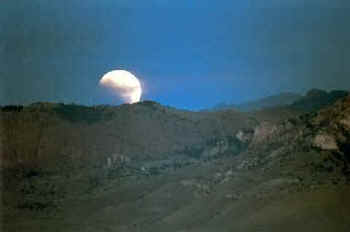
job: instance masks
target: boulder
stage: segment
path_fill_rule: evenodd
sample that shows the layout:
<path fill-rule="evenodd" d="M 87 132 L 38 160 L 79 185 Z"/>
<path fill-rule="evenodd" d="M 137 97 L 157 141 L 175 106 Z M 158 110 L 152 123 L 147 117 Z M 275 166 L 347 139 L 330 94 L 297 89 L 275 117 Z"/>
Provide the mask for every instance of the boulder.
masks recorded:
<path fill-rule="evenodd" d="M 333 136 L 326 134 L 320 134 L 316 135 L 313 141 L 313 145 L 323 150 L 339 150 L 339 148 L 335 138 Z"/>

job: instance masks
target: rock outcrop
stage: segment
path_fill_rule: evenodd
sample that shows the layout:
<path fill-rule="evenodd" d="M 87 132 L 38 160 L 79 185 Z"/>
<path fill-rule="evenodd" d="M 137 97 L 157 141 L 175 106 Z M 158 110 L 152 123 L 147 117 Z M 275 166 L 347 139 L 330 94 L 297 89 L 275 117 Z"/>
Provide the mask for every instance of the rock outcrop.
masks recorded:
<path fill-rule="evenodd" d="M 338 145 L 337 144 L 336 140 L 333 136 L 326 134 L 319 134 L 315 136 L 313 143 L 314 146 L 324 150 L 331 150 L 338 151 L 339 149 Z"/>

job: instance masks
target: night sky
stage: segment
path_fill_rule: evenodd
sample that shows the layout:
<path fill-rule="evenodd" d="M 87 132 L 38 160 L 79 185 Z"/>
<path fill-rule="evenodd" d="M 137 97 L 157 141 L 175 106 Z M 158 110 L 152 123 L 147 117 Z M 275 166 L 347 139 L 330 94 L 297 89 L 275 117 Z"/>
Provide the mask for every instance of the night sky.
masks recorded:
<path fill-rule="evenodd" d="M 125 69 L 131 71 L 141 80 L 144 87 L 143 99 L 152 100 L 178 108 L 195 109 L 210 107 L 221 102 L 238 103 L 282 92 L 293 92 L 302 93 L 311 88 L 336 89 L 350 89 L 350 5 L 349 1 L 333 0 L 264 0 L 223 0 L 219 1 L 209 0 L 75 0 L 2 0 L 0 6 L 0 104 L 27 104 L 39 101 L 46 101 L 85 104 L 120 104 L 118 100 L 98 87 L 98 81 L 104 73 L 114 69 Z"/>

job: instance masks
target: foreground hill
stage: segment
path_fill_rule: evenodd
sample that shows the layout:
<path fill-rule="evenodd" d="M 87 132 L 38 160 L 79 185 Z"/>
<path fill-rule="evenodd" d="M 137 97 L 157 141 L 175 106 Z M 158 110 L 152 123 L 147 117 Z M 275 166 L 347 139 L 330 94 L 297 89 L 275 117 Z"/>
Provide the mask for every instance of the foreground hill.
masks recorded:
<path fill-rule="evenodd" d="M 155 160 L 164 159 L 173 155 L 197 156 L 206 155 L 206 147 L 216 147 L 219 151 L 221 147 L 236 149 L 236 132 L 250 128 L 257 123 L 242 113 L 234 111 L 200 113 L 180 110 L 162 106 L 157 103 L 148 101 L 136 104 L 113 107 L 104 106 L 92 107 L 46 103 L 40 103 L 25 107 L 3 107 L 1 114 L 4 152 L 2 156 L 3 167 L 9 168 L 19 166 L 57 168 L 61 162 L 68 161 L 77 165 L 83 164 L 102 165 L 107 164 L 107 160 L 117 156 L 126 156 L 131 160 Z M 214 151 L 207 155 L 215 155 Z"/>
<path fill-rule="evenodd" d="M 69 153 L 70 160 L 65 164 L 72 168 L 56 170 L 47 166 L 49 162 L 41 164 L 47 170 L 34 169 L 16 178 L 17 168 L 24 162 L 6 156 L 8 172 L 4 172 L 3 195 L 5 209 L 4 214 L 4 231 L 177 231 L 282 231 L 338 231 L 350 231 L 349 169 L 350 119 L 350 97 L 346 97 L 316 112 L 292 114 L 287 113 L 268 121 L 270 113 L 240 113 L 233 111 L 195 113 L 166 108 L 152 102 L 103 109 L 98 123 L 93 122 L 71 121 L 58 113 L 37 111 L 34 115 L 51 115 L 45 130 L 56 124 L 51 130 L 52 142 L 60 143 L 54 136 L 69 137 L 75 131 L 78 146 Z M 97 128 L 129 136 L 124 145 L 118 142 L 118 146 L 124 146 L 124 152 L 114 158 L 99 152 L 93 155 L 90 147 L 78 156 L 73 156 L 79 149 L 78 138 L 89 135 L 95 138 L 85 142 L 90 145 L 100 143 L 113 144 L 114 139 L 106 140 L 108 134 L 97 134 Z M 155 139 L 151 133 L 164 133 L 164 137 L 179 144 L 182 149 L 172 151 L 166 142 L 152 143 L 163 148 L 149 148 L 145 146 L 139 149 L 155 149 L 145 159 L 131 148 L 139 140 L 133 138 L 145 130 L 143 139 L 149 142 Z M 18 123 L 28 120 L 39 122 L 26 114 L 15 120 L 16 131 L 32 130 L 32 135 L 37 127 Z M 141 130 L 127 123 L 127 119 L 136 124 L 140 122 L 167 125 L 167 130 L 146 128 Z M 7 135 L 17 136 L 6 149 L 10 151 L 25 142 L 33 143 L 26 137 L 20 137 L 21 133 L 12 133 Z M 27 109 L 22 109 L 21 113 L 5 113 L 1 120 L 10 120 L 9 115 L 25 113 Z M 179 131 L 171 126 L 177 122 L 178 117 L 182 117 L 175 128 L 183 128 Z M 123 124 L 112 119 L 118 114 Z M 199 129 L 201 138 L 189 138 L 195 135 Z M 137 131 L 122 129 L 126 125 Z M 163 117 L 172 121 L 162 124 Z M 65 131 L 57 133 L 64 124 Z M 5 145 L 12 141 L 3 139 Z M 90 166 L 92 159 L 97 163 Z"/>

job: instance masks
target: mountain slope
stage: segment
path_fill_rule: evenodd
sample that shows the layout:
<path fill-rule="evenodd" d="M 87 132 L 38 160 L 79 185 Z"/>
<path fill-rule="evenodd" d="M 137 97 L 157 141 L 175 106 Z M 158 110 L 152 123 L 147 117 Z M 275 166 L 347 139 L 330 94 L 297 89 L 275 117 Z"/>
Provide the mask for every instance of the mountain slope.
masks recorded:
<path fill-rule="evenodd" d="M 289 105 L 298 100 L 303 96 L 294 93 L 290 93 L 286 92 L 288 93 L 283 93 L 271 96 L 265 97 L 264 98 L 236 105 L 232 104 L 220 104 L 214 107 L 213 110 L 238 109 L 237 110 L 245 112 L 260 110 L 266 108 L 279 107 Z"/>
<path fill-rule="evenodd" d="M 287 109 L 295 111 L 304 112 L 317 111 L 334 103 L 338 100 L 348 95 L 350 91 L 342 90 L 337 90 L 327 91 L 319 89 L 311 89 L 304 96 L 293 93 L 283 93 L 267 97 L 254 101 L 243 103 L 238 105 L 228 104 L 220 104 L 214 107 L 212 111 L 218 111 L 231 109 L 235 109 L 244 112 L 266 111 L 273 110 L 275 111 L 279 109 L 285 110 Z"/>
<path fill-rule="evenodd" d="M 291 105 L 292 108 L 300 110 L 307 112 L 313 111 L 317 111 L 336 102 L 336 101 L 345 97 L 350 93 L 348 91 L 340 90 L 326 91 L 318 89 L 313 89 L 309 91 L 308 91 L 306 95 L 303 97 L 299 99 L 292 104 Z"/>
<path fill-rule="evenodd" d="M 69 194 L 58 202 L 60 207 L 52 212 L 48 209 L 34 210 L 7 210 L 4 231 L 53 231 L 175 231 L 270 231 L 310 231 L 350 231 L 350 221 L 349 149 L 350 139 L 350 96 L 317 112 L 304 114 L 281 121 L 267 120 L 249 122 L 250 127 L 238 130 L 237 137 L 249 144 L 238 154 L 230 155 L 230 150 L 210 159 L 198 159 L 185 165 L 169 163 L 151 171 L 141 169 L 137 172 L 133 171 L 130 166 L 125 166 L 122 173 L 129 173 L 123 176 L 114 176 L 106 182 L 87 192 L 82 192 L 78 195 Z M 29 182 L 33 185 L 40 183 L 44 177 L 33 176 Z M 228 117 L 227 112 L 214 117 Z M 242 117 L 246 120 L 253 117 L 249 114 Z M 140 161 L 143 166 L 146 161 Z"/>
<path fill-rule="evenodd" d="M 5 151 L 2 158 L 4 166 L 15 166 L 19 164 L 26 165 L 35 165 L 36 161 L 52 161 L 56 167 L 58 159 L 64 156 L 77 162 L 91 159 L 91 162 L 106 162 L 107 158 L 114 154 L 127 155 L 130 159 L 137 160 L 145 159 L 150 160 L 163 159 L 173 153 L 184 153 L 195 144 L 203 145 L 215 140 L 224 139 L 226 144 L 227 139 L 234 137 L 239 129 L 250 127 L 251 122 L 247 116 L 241 113 L 233 111 L 213 113 L 199 113 L 187 111 L 182 111 L 165 107 L 153 102 L 143 102 L 132 105 L 124 105 L 117 107 L 86 107 L 71 105 L 49 104 L 37 104 L 24 108 L 20 111 L 4 109 L 1 115 L 2 122 L 4 126 L 2 132 L 6 136 L 2 136 Z"/>

